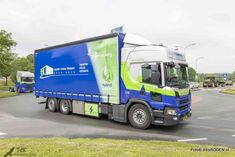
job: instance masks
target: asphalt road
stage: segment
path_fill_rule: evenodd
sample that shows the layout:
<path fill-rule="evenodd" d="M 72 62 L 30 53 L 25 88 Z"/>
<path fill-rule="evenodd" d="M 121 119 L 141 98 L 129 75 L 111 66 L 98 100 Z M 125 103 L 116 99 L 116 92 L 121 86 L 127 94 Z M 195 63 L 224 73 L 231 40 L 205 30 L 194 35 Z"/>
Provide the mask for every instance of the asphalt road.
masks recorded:
<path fill-rule="evenodd" d="M 235 147 L 235 96 L 218 93 L 219 89 L 204 89 L 193 92 L 193 102 L 192 109 L 193 114 L 190 120 L 183 122 L 178 125 L 169 127 L 152 126 L 150 129 L 144 130 L 136 129 L 127 124 L 118 123 L 105 118 L 99 119 L 76 115 L 63 115 L 59 113 L 52 113 L 45 109 L 44 104 L 37 104 L 44 99 L 36 99 L 33 94 L 22 94 L 18 96 L 9 98 L 0 99 L 0 138 L 19 137 L 66 137 L 70 138 L 85 137 L 103 137 L 129 139 L 154 139 L 178 141 L 187 141 L 193 143 L 197 143 L 221 145 Z"/>

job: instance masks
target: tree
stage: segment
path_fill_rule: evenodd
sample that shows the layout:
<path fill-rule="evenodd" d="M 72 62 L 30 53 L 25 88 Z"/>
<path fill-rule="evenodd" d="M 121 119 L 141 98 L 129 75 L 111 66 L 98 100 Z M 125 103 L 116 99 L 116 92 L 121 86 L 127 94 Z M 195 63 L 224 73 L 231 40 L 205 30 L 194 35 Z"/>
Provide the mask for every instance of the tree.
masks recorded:
<path fill-rule="evenodd" d="M 231 77 L 233 81 L 234 83 L 235 81 L 235 71 L 234 71 Z"/>
<path fill-rule="evenodd" d="M 33 73 L 34 73 L 34 54 L 28 54 L 30 55 L 26 56 L 27 60 L 29 61 L 28 70 L 29 71 Z"/>
<path fill-rule="evenodd" d="M 16 54 L 11 52 L 12 49 L 15 45 L 16 47 L 16 42 L 11 38 L 12 34 L 7 32 L 4 30 L 0 30 L 0 72 L 3 77 L 5 77 L 6 81 L 5 85 L 6 84 L 7 86 L 8 77 L 10 76 L 12 68 L 11 64 L 14 59 L 15 59 L 16 55 Z"/>
<path fill-rule="evenodd" d="M 194 82 L 196 79 L 196 71 L 191 67 L 188 68 L 189 77 L 189 81 L 190 81 Z"/>
<path fill-rule="evenodd" d="M 204 82 L 204 78 L 206 77 L 206 74 L 202 73 L 198 74 L 197 73 L 198 78 L 198 82 Z"/>

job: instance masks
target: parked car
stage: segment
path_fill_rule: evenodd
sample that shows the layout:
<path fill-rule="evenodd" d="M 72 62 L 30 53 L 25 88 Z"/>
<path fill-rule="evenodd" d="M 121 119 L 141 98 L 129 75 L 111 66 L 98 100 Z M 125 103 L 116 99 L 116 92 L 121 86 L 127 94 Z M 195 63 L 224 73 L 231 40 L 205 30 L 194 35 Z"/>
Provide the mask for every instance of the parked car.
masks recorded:
<path fill-rule="evenodd" d="M 233 85 L 233 81 L 231 80 L 227 80 L 225 84 L 231 86 Z"/>
<path fill-rule="evenodd" d="M 190 82 L 189 84 L 191 89 L 198 89 L 199 87 L 199 83 L 197 82 Z"/>

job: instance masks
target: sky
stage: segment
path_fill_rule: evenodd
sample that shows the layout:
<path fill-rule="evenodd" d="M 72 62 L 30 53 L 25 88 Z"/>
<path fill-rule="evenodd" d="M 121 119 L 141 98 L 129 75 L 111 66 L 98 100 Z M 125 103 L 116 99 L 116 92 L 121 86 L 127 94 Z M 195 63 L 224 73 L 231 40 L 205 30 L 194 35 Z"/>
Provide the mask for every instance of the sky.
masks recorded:
<path fill-rule="evenodd" d="M 24 56 L 31 53 L 36 49 L 42 48 L 48 45 L 50 46 L 96 36 L 109 33 L 112 28 L 119 26 L 124 25 L 127 33 L 139 35 L 155 43 L 162 43 L 167 46 L 173 48 L 176 46 L 186 46 L 192 43 L 197 43 L 186 49 L 186 56 L 189 66 L 196 68 L 196 59 L 197 61 L 197 71 L 201 73 L 232 73 L 235 69 L 235 1 L 231 0 L 137 0 L 0 0 L 0 28 L 12 33 L 17 45 L 13 51 L 20 56 Z"/>

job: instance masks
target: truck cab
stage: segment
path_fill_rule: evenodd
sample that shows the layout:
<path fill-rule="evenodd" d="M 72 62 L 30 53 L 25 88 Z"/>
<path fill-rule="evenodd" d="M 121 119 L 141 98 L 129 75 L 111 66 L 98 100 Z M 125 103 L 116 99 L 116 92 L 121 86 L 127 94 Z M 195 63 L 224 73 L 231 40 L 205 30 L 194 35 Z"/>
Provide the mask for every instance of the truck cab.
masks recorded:
<path fill-rule="evenodd" d="M 191 116 L 191 93 L 188 78 L 188 65 L 183 54 L 181 52 L 173 50 L 161 45 L 156 45 L 137 36 L 126 34 L 124 41 L 125 44 L 122 50 L 122 62 L 121 66 L 122 86 L 122 102 L 124 103 L 131 102 L 145 104 L 151 108 L 150 110 L 152 117 L 152 124 L 163 125 L 173 125 L 178 123 L 181 121 L 186 119 Z M 136 110 L 137 113 L 132 113 L 140 116 L 136 117 L 145 117 L 144 111 Z M 132 121 L 136 121 L 132 125 L 138 124 L 138 121 L 144 121 L 144 119 L 133 118 Z M 141 126 L 140 122 L 138 127 L 144 127 L 144 122 L 142 126 Z"/>
<path fill-rule="evenodd" d="M 16 91 L 19 93 L 29 92 L 33 92 L 34 90 L 34 74 L 28 71 L 17 71 L 16 76 Z"/>

